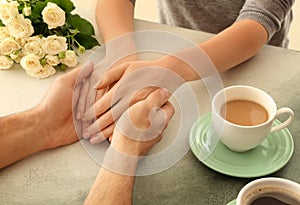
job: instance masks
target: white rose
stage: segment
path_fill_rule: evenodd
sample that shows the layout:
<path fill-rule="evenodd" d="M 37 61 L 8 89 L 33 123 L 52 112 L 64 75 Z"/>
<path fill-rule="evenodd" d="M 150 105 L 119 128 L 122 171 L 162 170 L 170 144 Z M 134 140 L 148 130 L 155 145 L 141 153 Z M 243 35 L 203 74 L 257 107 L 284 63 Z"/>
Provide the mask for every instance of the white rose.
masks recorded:
<path fill-rule="evenodd" d="M 20 47 L 24 47 L 24 46 L 26 42 L 27 41 L 23 38 L 15 38 L 15 40 L 19 45 Z"/>
<path fill-rule="evenodd" d="M 64 64 L 69 67 L 73 67 L 77 65 L 78 61 L 77 57 L 75 52 L 71 50 L 69 50 L 65 52 L 65 58 L 61 59 L 60 58 L 60 62 Z"/>
<path fill-rule="evenodd" d="M 31 21 L 28 19 L 26 17 L 25 19 L 23 14 L 19 14 L 12 22 L 12 23 L 7 26 L 8 29 L 10 33 L 13 37 L 20 38 L 27 38 L 31 36 L 34 32 L 34 29 L 32 25 L 31 26 Z"/>
<path fill-rule="evenodd" d="M 5 39 L 10 37 L 10 34 L 7 28 L 5 27 L 0 27 L 0 41 L 4 40 Z"/>
<path fill-rule="evenodd" d="M 18 14 L 18 5 L 17 1 L 6 2 L 2 1 L 1 0 L 0 7 L 0 19 L 4 25 L 7 25 L 11 23 Z"/>
<path fill-rule="evenodd" d="M 22 49 L 25 55 L 30 54 L 35 54 L 37 57 L 42 58 L 45 56 L 45 53 L 43 49 L 43 44 L 42 40 L 39 36 L 36 36 L 28 38 L 26 43 Z"/>
<path fill-rule="evenodd" d="M 56 70 L 50 65 L 46 64 L 46 65 L 41 67 L 40 70 L 39 70 L 35 72 L 27 72 L 27 74 L 38 79 L 41 79 L 49 77 L 55 74 L 56 72 Z"/>
<path fill-rule="evenodd" d="M 10 57 L 14 62 L 19 63 L 20 63 L 21 60 L 24 55 L 23 54 L 20 50 L 19 51 L 15 51 L 11 53 L 10 52 Z"/>
<path fill-rule="evenodd" d="M 43 45 L 45 53 L 51 55 L 56 55 L 67 50 L 67 39 L 64 37 L 53 35 L 43 38 Z"/>
<path fill-rule="evenodd" d="M 42 12 L 43 20 L 48 26 L 49 29 L 55 28 L 59 26 L 63 26 L 65 23 L 65 12 L 58 6 L 54 3 L 48 2 L 46 7 L 44 8 Z"/>
<path fill-rule="evenodd" d="M 12 38 L 8 38 L 4 40 L 0 43 L 0 54 L 5 55 L 10 55 L 11 52 L 19 50 L 21 48 L 17 42 L 13 39 Z"/>
<path fill-rule="evenodd" d="M 13 60 L 6 56 L 1 55 L 0 58 L 0 70 L 8 69 L 12 67 L 13 63 Z"/>
<path fill-rule="evenodd" d="M 30 16 L 31 14 L 31 7 L 24 7 L 23 11 L 21 12 L 25 15 L 23 16 Z"/>
<path fill-rule="evenodd" d="M 29 54 L 23 57 L 22 58 L 20 62 L 21 67 L 30 75 L 39 72 L 42 68 L 42 66 L 39 59 L 36 55 L 32 54 Z"/>
<path fill-rule="evenodd" d="M 54 55 L 56 56 L 52 55 L 46 55 L 45 59 L 47 64 L 48 64 L 52 66 L 57 66 L 60 62 L 58 56 Z"/>

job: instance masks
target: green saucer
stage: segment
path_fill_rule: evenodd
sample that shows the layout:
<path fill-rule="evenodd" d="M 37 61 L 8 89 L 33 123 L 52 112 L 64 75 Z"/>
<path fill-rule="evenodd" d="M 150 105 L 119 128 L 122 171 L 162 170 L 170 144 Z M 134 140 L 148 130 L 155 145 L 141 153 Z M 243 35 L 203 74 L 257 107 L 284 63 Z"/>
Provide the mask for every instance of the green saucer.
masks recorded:
<path fill-rule="evenodd" d="M 201 154 L 207 145 L 206 144 L 208 133 L 213 137 L 217 137 L 211 128 L 211 113 L 207 113 L 200 117 L 193 125 L 190 131 L 189 137 L 189 141 L 192 152 L 198 159 L 200 161 L 207 166 L 212 169 L 223 174 L 231 176 L 246 178 L 258 177 L 267 175 L 276 172 L 287 164 L 293 154 L 294 146 L 293 138 L 287 128 L 281 130 L 270 134 L 258 147 L 249 151 L 241 153 L 232 151 L 225 146 L 221 141 L 217 142 L 215 147 L 212 152 L 208 152 L 207 157 L 203 158 Z M 280 123 L 277 119 L 274 123 L 276 125 Z"/>
<path fill-rule="evenodd" d="M 228 203 L 226 204 L 229 205 L 236 205 L 236 200 L 233 200 Z"/>

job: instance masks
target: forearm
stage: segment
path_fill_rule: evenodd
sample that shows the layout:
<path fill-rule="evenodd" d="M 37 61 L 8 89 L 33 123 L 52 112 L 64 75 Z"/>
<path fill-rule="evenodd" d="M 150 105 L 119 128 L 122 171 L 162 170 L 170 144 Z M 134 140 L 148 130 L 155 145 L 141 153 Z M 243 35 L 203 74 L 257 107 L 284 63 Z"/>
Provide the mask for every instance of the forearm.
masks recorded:
<path fill-rule="evenodd" d="M 268 37 L 266 29 L 259 23 L 255 21 L 251 20 L 244 20 L 234 24 L 222 32 L 218 34 L 211 39 L 199 45 L 202 50 L 207 54 L 212 61 L 219 72 L 223 72 L 249 59 L 258 53 L 261 48 L 266 44 Z"/>
<path fill-rule="evenodd" d="M 86 200 L 85 204 L 124 204 L 131 204 L 132 200 L 132 192 L 134 181 L 135 172 L 139 161 L 140 157 L 138 157 L 141 153 L 136 149 L 132 140 L 124 136 L 115 130 L 112 143 L 106 152 L 102 166 Z"/>
<path fill-rule="evenodd" d="M 98 0 L 96 11 L 96 17 L 98 28 L 99 28 L 105 43 L 117 37 L 130 32 L 133 32 L 134 7 L 129 0 Z"/>
<path fill-rule="evenodd" d="M 169 55 L 164 57 L 159 60 L 159 65 L 169 68 L 178 74 L 187 81 L 197 80 L 215 71 L 210 72 L 208 67 L 202 67 L 206 62 L 199 62 L 204 60 L 211 61 L 218 72 L 223 72 L 253 57 L 262 47 L 266 42 L 268 37 L 265 28 L 257 22 L 249 20 L 244 20 L 234 24 L 222 32 L 216 35 L 207 41 L 194 48 L 190 48 L 176 53 L 175 56 Z M 189 59 L 195 64 L 193 65 L 189 64 L 181 60 L 177 57 L 181 57 L 185 59 Z M 207 56 L 206 60 L 204 56 L 197 56 L 197 52 L 204 52 Z M 195 72 L 195 69 L 203 69 L 199 72 Z M 196 51 L 198 47 L 200 50 Z"/>
<path fill-rule="evenodd" d="M 92 188 L 85 202 L 86 205 L 91 204 L 91 205 L 96 204 L 103 204 L 107 205 L 112 204 L 131 204 L 132 198 L 132 192 L 134 180 L 134 176 L 130 176 L 118 174 L 103 168 L 101 168 L 96 179 Z"/>
<path fill-rule="evenodd" d="M 0 169 L 13 163 L 23 158 L 41 150 L 46 149 L 47 144 L 46 137 L 44 137 L 45 131 L 41 125 L 42 123 L 42 118 L 37 110 L 31 110 L 1 118 L 0 119 Z"/>

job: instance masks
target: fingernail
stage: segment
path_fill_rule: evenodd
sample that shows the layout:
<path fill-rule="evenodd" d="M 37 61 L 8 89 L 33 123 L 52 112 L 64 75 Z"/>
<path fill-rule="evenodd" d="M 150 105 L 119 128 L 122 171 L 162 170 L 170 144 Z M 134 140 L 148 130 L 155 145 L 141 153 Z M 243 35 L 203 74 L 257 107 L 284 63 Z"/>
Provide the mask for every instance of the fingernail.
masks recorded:
<path fill-rule="evenodd" d="M 79 111 L 77 111 L 76 118 L 78 120 L 82 119 L 81 118 L 81 112 Z"/>
<path fill-rule="evenodd" d="M 88 131 L 84 131 L 83 136 L 84 139 L 86 139 L 90 138 L 90 133 Z"/>
<path fill-rule="evenodd" d="M 104 136 L 101 134 L 97 134 L 96 136 L 90 139 L 90 143 L 93 144 L 97 144 L 105 140 Z"/>
<path fill-rule="evenodd" d="M 85 115 L 81 116 L 82 123 L 83 122 L 87 122 L 87 117 L 86 119 Z"/>
<path fill-rule="evenodd" d="M 164 89 L 160 89 L 160 92 L 163 97 L 166 98 L 170 97 L 170 95 L 171 95 L 169 91 L 163 88 Z"/>
<path fill-rule="evenodd" d="M 101 85 L 102 81 L 101 79 L 100 81 L 96 83 L 93 87 L 93 89 L 96 89 Z"/>
<path fill-rule="evenodd" d="M 83 67 L 87 66 L 89 64 L 93 62 L 90 60 L 89 60 L 87 61 L 83 64 Z"/>

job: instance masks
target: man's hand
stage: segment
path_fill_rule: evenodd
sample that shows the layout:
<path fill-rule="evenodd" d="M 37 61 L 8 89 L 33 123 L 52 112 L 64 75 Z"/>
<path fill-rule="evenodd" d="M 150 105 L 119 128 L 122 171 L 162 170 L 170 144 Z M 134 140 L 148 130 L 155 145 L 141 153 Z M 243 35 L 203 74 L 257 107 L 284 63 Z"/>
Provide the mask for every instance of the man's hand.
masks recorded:
<path fill-rule="evenodd" d="M 83 81 L 84 77 L 86 77 L 91 73 L 92 69 L 92 64 L 86 64 L 83 68 L 85 72 L 82 71 L 84 74 L 83 78 L 77 80 L 78 75 L 80 72 L 80 68 L 77 68 L 66 74 L 59 77 L 55 80 L 44 98 L 41 102 L 36 108 L 40 114 L 42 120 L 40 126 L 45 126 L 46 131 L 48 140 L 47 148 L 52 148 L 72 143 L 78 140 L 75 129 L 73 121 L 72 104 L 72 100 L 75 84 L 79 85 Z"/>
<path fill-rule="evenodd" d="M 144 100 L 142 100 L 133 105 L 124 113 L 122 115 L 118 122 L 113 135 L 111 146 L 119 152 L 127 155 L 136 156 L 143 156 L 157 143 L 161 140 L 163 132 L 174 113 L 174 108 L 168 101 L 170 94 L 167 90 L 163 89 L 158 89 L 152 93 Z"/>
<path fill-rule="evenodd" d="M 80 69 L 78 68 L 56 79 L 44 98 L 36 107 L 30 110 L 0 118 L 0 169 L 9 165 L 23 158 L 39 151 L 56 147 L 72 143 L 78 140 L 74 127 L 72 112 L 72 105 L 73 89 Z M 88 76 L 92 70 L 92 67 L 83 66 L 84 76 Z M 82 78 L 77 80 L 77 84 L 80 85 L 84 78 Z"/>
<path fill-rule="evenodd" d="M 114 131 L 111 146 L 107 151 L 105 157 L 105 162 L 101 168 L 92 188 L 84 204 L 132 204 L 132 190 L 134 179 L 134 175 L 138 160 L 141 156 L 146 154 L 155 144 L 161 140 L 163 131 L 167 125 L 174 112 L 174 108 L 168 101 L 170 95 L 166 90 L 158 89 L 146 98 L 130 107 L 123 115 L 128 115 L 132 123 L 128 121 L 121 121 L 125 118 L 120 117 L 120 123 L 129 128 L 136 128 L 140 129 L 141 133 L 126 133 L 141 136 L 124 135 L 123 130 L 118 130 L 118 124 Z M 151 124 L 162 123 L 162 130 L 152 135 L 147 135 L 145 139 L 141 134 L 144 130 L 146 133 L 151 126 Z M 164 115 L 160 115 L 159 109 L 164 113 Z"/>

